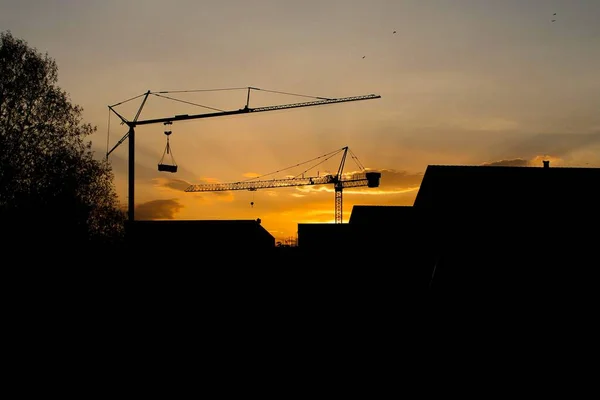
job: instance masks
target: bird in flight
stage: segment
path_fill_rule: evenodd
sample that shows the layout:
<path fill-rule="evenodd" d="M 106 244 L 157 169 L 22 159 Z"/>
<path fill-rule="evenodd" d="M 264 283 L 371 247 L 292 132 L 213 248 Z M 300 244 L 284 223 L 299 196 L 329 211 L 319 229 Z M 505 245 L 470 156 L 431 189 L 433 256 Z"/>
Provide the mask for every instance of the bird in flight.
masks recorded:
<path fill-rule="evenodd" d="M 361 57 L 364 59 L 366 56 Z"/>
<path fill-rule="evenodd" d="M 397 32 L 394 30 L 393 33 L 394 34 Z"/>

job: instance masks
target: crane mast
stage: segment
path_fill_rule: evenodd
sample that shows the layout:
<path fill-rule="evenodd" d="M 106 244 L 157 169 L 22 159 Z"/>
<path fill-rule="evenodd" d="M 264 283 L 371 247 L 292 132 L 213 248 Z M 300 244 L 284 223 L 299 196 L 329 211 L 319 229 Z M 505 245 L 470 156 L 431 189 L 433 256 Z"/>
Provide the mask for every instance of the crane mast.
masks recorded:
<path fill-rule="evenodd" d="M 343 169 L 345 164 L 348 147 L 344 147 L 341 161 L 336 175 L 327 174 L 322 176 L 296 177 L 279 179 L 247 181 L 228 183 L 194 184 L 185 189 L 185 192 L 207 192 L 222 191 L 245 190 L 254 191 L 260 189 L 309 186 L 316 185 L 333 184 L 335 195 L 335 224 L 342 223 L 343 207 L 343 200 L 342 193 L 344 188 L 355 187 L 378 187 L 381 175 L 381 172 L 371 171 L 351 174 L 344 176 Z"/>
<path fill-rule="evenodd" d="M 245 107 L 235 110 L 223 110 L 215 112 L 189 115 L 190 114 L 175 115 L 170 117 L 140 120 L 141 112 L 150 94 L 161 96 L 164 92 L 155 92 L 148 91 L 138 97 L 144 96 L 142 102 L 133 120 L 128 120 L 116 111 L 114 107 L 125 102 L 118 103 L 107 108 L 121 119 L 122 123 L 128 126 L 127 132 L 106 155 L 107 158 L 118 146 L 128 139 L 128 218 L 129 222 L 134 222 L 135 192 L 134 187 L 135 175 L 134 171 L 135 165 L 135 128 L 138 126 L 161 123 L 164 124 L 172 124 L 173 122 L 206 118 L 263 112 L 306 107 L 332 104 L 381 98 L 381 96 L 373 94 L 339 98 L 314 97 L 318 100 L 312 101 L 268 106 L 252 108 L 249 104 L 251 90 L 264 90 L 254 87 L 247 87 L 247 97 Z"/>
<path fill-rule="evenodd" d="M 349 147 L 345 147 L 339 167 L 336 175 L 336 179 L 334 183 L 335 203 L 335 224 L 342 223 L 343 205 L 342 193 L 344 185 L 342 179 L 342 174 L 347 154 L 348 148 Z"/>

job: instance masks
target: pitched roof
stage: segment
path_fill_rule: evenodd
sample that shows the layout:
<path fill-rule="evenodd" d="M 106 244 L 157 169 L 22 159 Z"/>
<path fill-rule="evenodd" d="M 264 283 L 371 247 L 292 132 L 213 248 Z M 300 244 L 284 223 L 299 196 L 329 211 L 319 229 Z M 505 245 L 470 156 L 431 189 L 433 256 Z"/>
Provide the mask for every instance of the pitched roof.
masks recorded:
<path fill-rule="evenodd" d="M 396 223 L 401 220 L 404 220 L 412 214 L 412 206 L 398 206 L 376 205 L 354 205 L 350 216 L 349 223 L 354 224 L 377 223 L 382 223 L 387 222 L 392 223 Z"/>
<path fill-rule="evenodd" d="M 414 207 L 432 209 L 471 209 L 484 207 L 533 209 L 540 208 L 548 209 L 554 207 L 558 208 L 597 209 L 600 202 L 600 194 L 597 188 L 600 181 L 600 168 L 550 167 L 475 166 L 439 165 L 428 165 L 414 203 Z"/>
<path fill-rule="evenodd" d="M 162 229 L 166 230 L 171 229 L 187 229 L 192 228 L 196 231 L 226 230 L 247 231 L 252 231 L 258 228 L 262 228 L 264 230 L 259 221 L 253 220 L 137 220 L 133 223 L 138 227 L 142 227 L 146 229 Z"/>
<path fill-rule="evenodd" d="M 208 242 L 213 242 L 225 240 L 241 240 L 250 241 L 254 240 L 267 241 L 274 243 L 274 237 L 262 226 L 258 220 L 145 220 L 141 221 L 139 220 L 134 222 L 130 230 L 134 233 L 135 237 L 141 240 L 159 240 L 178 241 L 194 239 L 201 239 Z"/>
<path fill-rule="evenodd" d="M 244 226 L 251 226 L 260 225 L 259 221 L 253 219 L 251 220 L 136 220 L 134 223 L 137 225 L 146 225 L 189 226 L 191 225 L 201 227 L 231 226 L 233 225 Z"/>

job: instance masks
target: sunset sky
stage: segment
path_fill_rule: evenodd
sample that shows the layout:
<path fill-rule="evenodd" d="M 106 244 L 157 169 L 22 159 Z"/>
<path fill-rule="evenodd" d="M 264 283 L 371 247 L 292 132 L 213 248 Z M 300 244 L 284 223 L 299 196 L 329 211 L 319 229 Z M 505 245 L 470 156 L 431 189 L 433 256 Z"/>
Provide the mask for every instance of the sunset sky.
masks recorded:
<path fill-rule="evenodd" d="M 59 70 L 59 86 L 84 110 L 83 119 L 99 129 L 89 138 L 100 160 L 128 130 L 107 107 L 151 91 L 172 93 L 149 97 L 139 120 L 243 108 L 249 86 L 265 90 L 251 92 L 250 108 L 315 100 L 290 94 L 335 98 L 371 94 L 382 96 L 378 99 L 296 109 L 177 122 L 169 126 L 171 150 L 179 171 L 174 174 L 156 170 L 166 146 L 165 126 L 157 123 L 136 128 L 136 219 L 256 219 L 279 240 L 297 235 L 297 223 L 334 221 L 334 186 L 199 193 L 183 192 L 188 185 L 212 182 L 234 182 L 261 175 L 268 179 L 298 174 L 303 168 L 286 169 L 348 146 L 364 167 L 382 172 L 381 187 L 346 189 L 343 193 L 345 223 L 354 205 L 412 205 L 426 167 L 431 164 L 476 165 L 487 163 L 542 166 L 541 159 L 549 159 L 554 166 L 600 166 L 600 0 L 168 0 L 0 0 L 0 31 L 6 31 L 56 60 Z M 119 199 L 127 206 L 127 140 L 110 154 Z M 336 173 L 341 158 L 337 156 L 309 171 L 305 175 Z M 114 107 L 123 116 L 132 120 L 141 104 L 141 97 Z M 358 171 L 360 167 L 349 155 L 344 172 Z"/>

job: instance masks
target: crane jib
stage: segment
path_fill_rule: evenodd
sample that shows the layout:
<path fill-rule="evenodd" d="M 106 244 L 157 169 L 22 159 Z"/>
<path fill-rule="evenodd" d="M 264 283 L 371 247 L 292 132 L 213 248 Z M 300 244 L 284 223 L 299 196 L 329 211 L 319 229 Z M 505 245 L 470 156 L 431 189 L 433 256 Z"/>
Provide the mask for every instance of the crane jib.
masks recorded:
<path fill-rule="evenodd" d="M 273 188 L 292 187 L 318 185 L 335 183 L 339 182 L 342 187 L 355 187 L 366 186 L 371 188 L 379 186 L 381 172 L 370 171 L 365 173 L 359 173 L 344 177 L 339 181 L 334 175 L 328 175 L 320 177 L 292 178 L 265 180 L 228 183 L 202 184 L 190 185 L 184 192 L 202 192 L 221 191 L 244 190 L 252 190 Z"/>
<path fill-rule="evenodd" d="M 270 111 L 313 106 L 340 103 L 345 102 L 365 100 L 381 98 L 380 95 L 371 94 L 369 95 L 357 96 L 333 99 L 326 99 L 308 102 L 304 102 L 269 106 L 253 108 L 245 107 L 241 109 L 228 111 L 222 111 L 216 112 L 190 115 L 186 114 L 182 115 L 177 115 L 170 117 L 146 120 L 128 122 L 128 126 L 135 126 L 178 121 L 223 116 Z"/>

